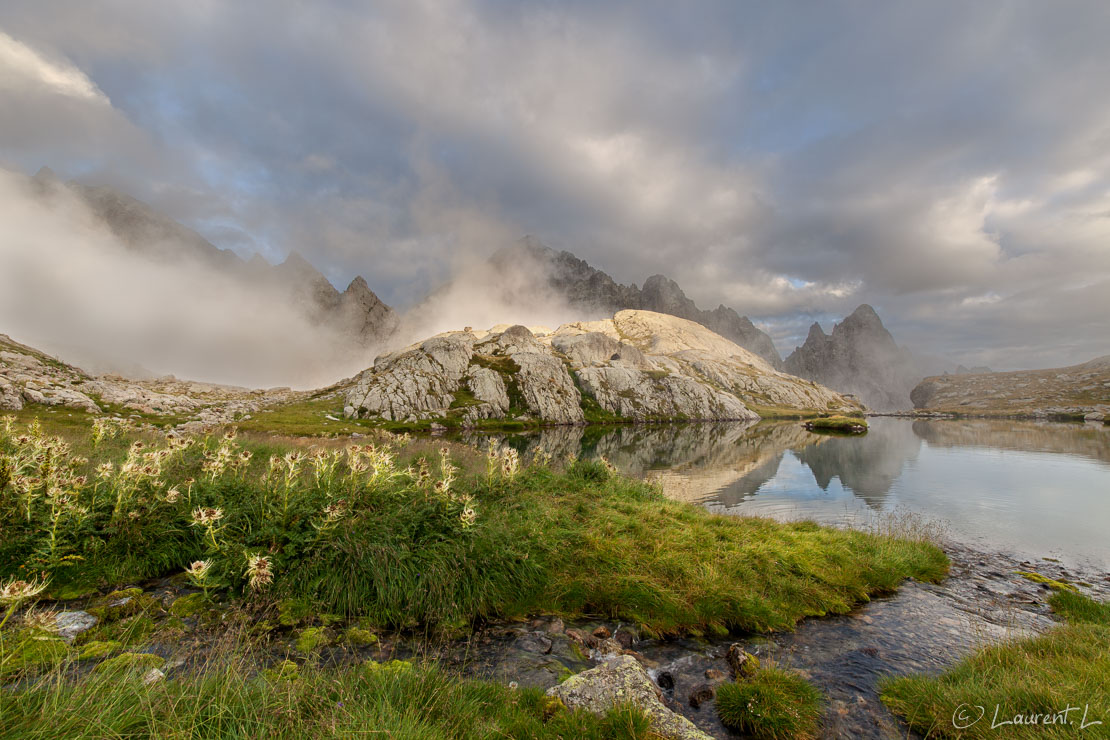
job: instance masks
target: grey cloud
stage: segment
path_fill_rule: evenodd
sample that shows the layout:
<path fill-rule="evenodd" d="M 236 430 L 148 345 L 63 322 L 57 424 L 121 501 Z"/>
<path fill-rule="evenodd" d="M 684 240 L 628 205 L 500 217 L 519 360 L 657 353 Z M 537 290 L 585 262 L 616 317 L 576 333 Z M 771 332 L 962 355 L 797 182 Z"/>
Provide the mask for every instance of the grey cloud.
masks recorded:
<path fill-rule="evenodd" d="M 1110 101 L 1100 89 L 1110 76 L 1110 8 L 1100 3 L 754 3 L 525 3 L 488 1 L 349 3 L 150 3 L 116 1 L 105 4 L 11 0 L 0 11 L 0 29 L 45 57 L 68 61 L 102 91 L 111 104 L 70 109 L 38 90 L 22 90 L 0 114 L 0 159 L 29 170 L 46 163 L 66 174 L 115 182 L 227 246 L 277 259 L 295 247 L 340 285 L 358 272 L 389 302 L 404 305 L 520 234 L 533 233 L 630 283 L 659 271 L 677 279 L 701 305 L 732 305 L 772 330 L 781 351 L 800 342 L 813 316 L 841 316 L 863 301 L 874 304 L 900 339 L 966 362 L 1012 367 L 1073 362 L 1109 351 L 1110 235 L 1110 152 Z"/>

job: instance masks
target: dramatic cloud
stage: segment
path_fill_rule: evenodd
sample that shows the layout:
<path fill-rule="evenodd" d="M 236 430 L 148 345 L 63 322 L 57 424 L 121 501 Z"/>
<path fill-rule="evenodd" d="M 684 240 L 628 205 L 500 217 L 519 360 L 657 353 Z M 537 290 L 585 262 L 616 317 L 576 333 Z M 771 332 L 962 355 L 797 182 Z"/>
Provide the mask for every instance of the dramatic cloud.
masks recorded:
<path fill-rule="evenodd" d="M 338 2 L 157 3 L 8 0 L 0 11 L 0 161 L 27 172 L 47 163 L 62 175 L 119 186 L 202 232 L 218 245 L 277 259 L 297 248 L 339 285 L 360 273 L 387 302 L 403 307 L 525 232 L 573 252 L 625 282 L 640 282 L 655 272 L 675 278 L 702 306 L 731 305 L 769 328 L 784 354 L 800 341 L 811 320 L 840 317 L 861 302 L 872 302 L 901 341 L 970 364 L 1019 367 L 1077 362 L 1110 352 L 1110 103 L 1101 86 L 1110 76 L 1110 5 L 1078 2 L 919 3 L 545 2 L 395 0 L 367 5 Z"/>
<path fill-rule="evenodd" d="M 168 244 L 167 253 L 186 255 L 168 260 L 157 251 L 137 252 L 120 242 L 81 200 L 62 186 L 43 186 L 21 175 L 0 169 L 0 253 L 4 259 L 0 277 L 0 325 L 6 335 L 34 342 L 36 346 L 96 372 L 178 373 L 189 378 L 259 387 L 285 385 L 316 388 L 365 368 L 374 356 L 337 330 L 311 322 L 307 308 L 292 304 L 290 291 L 275 284 L 246 283 L 185 251 L 181 244 Z"/>

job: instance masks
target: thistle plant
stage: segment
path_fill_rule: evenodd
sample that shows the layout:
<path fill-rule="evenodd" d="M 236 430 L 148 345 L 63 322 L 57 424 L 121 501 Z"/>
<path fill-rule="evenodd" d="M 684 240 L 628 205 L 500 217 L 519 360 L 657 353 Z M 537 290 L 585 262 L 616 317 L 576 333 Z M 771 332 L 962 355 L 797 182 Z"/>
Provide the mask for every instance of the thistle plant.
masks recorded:
<path fill-rule="evenodd" d="M 500 468 L 500 453 L 498 445 L 495 439 L 491 438 L 488 441 L 486 456 L 486 469 L 487 485 L 492 485 L 495 478 Z"/>
<path fill-rule="evenodd" d="M 508 447 L 502 455 L 501 468 L 502 475 L 510 481 L 514 479 L 519 470 L 519 455 L 514 447 Z"/>
<path fill-rule="evenodd" d="M 6 612 L 0 623 L 0 640 L 2 640 L 2 630 L 12 615 L 23 602 L 36 596 L 46 589 L 49 580 L 45 578 L 41 579 L 33 578 L 29 581 L 15 578 L 11 578 L 6 583 L 0 583 L 0 608 L 7 606 Z"/>
<path fill-rule="evenodd" d="M 341 453 L 337 451 L 315 450 L 311 456 L 315 479 L 319 486 L 330 488 L 334 481 L 335 473 L 341 458 Z"/>
<path fill-rule="evenodd" d="M 248 579 L 250 589 L 257 592 L 262 590 L 269 586 L 273 580 L 272 563 L 269 556 L 255 554 L 245 553 L 247 564 L 245 574 Z"/>
<path fill-rule="evenodd" d="M 196 587 L 202 589 L 206 598 L 210 587 L 209 576 L 212 566 L 212 562 L 208 560 L 199 560 L 191 563 L 189 567 L 185 570 L 188 580 Z"/>
<path fill-rule="evenodd" d="M 224 513 L 222 509 L 218 508 L 208 508 L 203 507 L 195 509 L 192 513 L 192 526 L 205 527 L 207 537 L 210 543 L 210 549 L 215 550 L 219 549 L 215 534 L 218 529 L 218 522 L 223 519 Z"/>

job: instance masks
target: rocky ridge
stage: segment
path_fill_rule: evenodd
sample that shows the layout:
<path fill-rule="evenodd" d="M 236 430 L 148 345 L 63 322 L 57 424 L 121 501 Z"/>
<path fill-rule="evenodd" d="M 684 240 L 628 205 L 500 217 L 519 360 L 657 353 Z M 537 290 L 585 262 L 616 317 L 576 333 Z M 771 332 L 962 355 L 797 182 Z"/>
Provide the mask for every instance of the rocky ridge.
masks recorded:
<path fill-rule="evenodd" d="M 489 263 L 496 275 L 513 275 L 513 280 L 504 281 L 517 285 L 521 279 L 547 283 L 542 287 L 552 292 L 584 316 L 609 316 L 621 310 L 643 310 L 666 314 L 693 321 L 760 356 L 776 369 L 783 370 L 782 360 L 770 337 L 755 326 L 749 319 L 722 305 L 711 311 L 699 309 L 676 282 L 662 275 L 648 277 L 642 288 L 617 283 L 613 278 L 567 251 L 555 251 L 533 237 L 526 237 L 514 246 L 500 250 L 490 258 Z"/>
<path fill-rule="evenodd" d="M 607 415 L 611 420 L 755 420 L 760 407 L 823 412 L 856 410 L 859 405 L 824 387 L 777 371 L 766 360 L 692 321 L 649 311 L 624 310 L 605 320 L 568 323 L 553 331 L 541 327 L 501 326 L 485 331 L 466 330 L 443 333 L 399 351 L 379 357 L 373 366 L 356 377 L 346 393 L 345 415 L 389 421 L 455 420 L 465 425 L 484 419 L 532 420 L 552 424 L 579 424 L 587 421 L 587 410 Z"/>
<path fill-rule="evenodd" d="M 178 417 L 185 429 L 199 429 L 241 420 L 267 406 L 294 401 L 308 394 L 287 389 L 256 390 L 180 380 L 170 377 L 145 380 L 131 380 L 113 375 L 94 376 L 0 334 L 0 410 L 19 410 L 32 405 L 73 409 L 95 414 L 105 413 L 141 417 Z"/>
<path fill-rule="evenodd" d="M 1049 369 L 934 376 L 923 379 L 910 393 L 915 409 L 927 412 L 990 416 L 1024 416 L 1036 418 L 1067 417 L 1083 417 L 1095 421 L 1110 420 L 1110 354 L 1075 366 Z"/>
<path fill-rule="evenodd" d="M 853 395 L 873 410 L 895 410 L 909 408 L 910 391 L 924 374 L 917 368 L 913 355 L 898 345 L 873 308 L 864 303 L 826 334 L 817 322 L 811 326 L 806 341 L 784 360 L 785 371 Z"/>

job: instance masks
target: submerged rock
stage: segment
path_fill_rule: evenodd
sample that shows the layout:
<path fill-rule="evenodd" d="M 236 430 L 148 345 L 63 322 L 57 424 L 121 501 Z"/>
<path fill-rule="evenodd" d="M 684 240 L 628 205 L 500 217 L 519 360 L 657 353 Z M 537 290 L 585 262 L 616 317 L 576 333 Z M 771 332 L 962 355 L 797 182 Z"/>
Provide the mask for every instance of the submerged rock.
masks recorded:
<path fill-rule="evenodd" d="M 630 656 L 618 656 L 601 665 L 570 677 L 561 684 L 548 690 L 547 695 L 560 699 L 569 709 L 582 709 L 601 715 L 615 706 L 632 704 L 651 718 L 653 730 L 661 736 L 678 740 L 709 740 L 710 736 L 697 728 L 692 722 L 669 709 L 663 703 L 661 693 L 645 670 L 636 659 Z"/>

